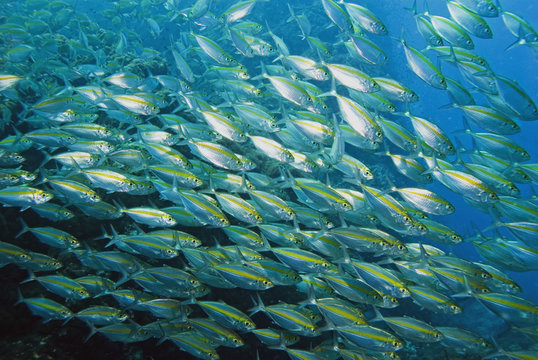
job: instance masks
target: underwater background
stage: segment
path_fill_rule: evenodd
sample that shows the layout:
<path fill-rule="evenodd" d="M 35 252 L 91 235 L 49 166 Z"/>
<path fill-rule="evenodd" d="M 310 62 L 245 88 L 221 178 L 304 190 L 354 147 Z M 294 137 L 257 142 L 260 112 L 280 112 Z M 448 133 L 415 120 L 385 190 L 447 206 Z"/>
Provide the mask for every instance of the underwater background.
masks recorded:
<path fill-rule="evenodd" d="M 528 200 L 531 210 L 523 216 L 500 215 L 491 203 L 470 200 L 467 194 L 456 193 L 438 180 L 437 160 L 447 160 L 466 173 L 460 162 L 470 162 L 467 150 L 481 148 L 465 128 L 462 109 L 443 89 L 436 89 L 412 71 L 403 47 L 423 49 L 428 45 L 418 29 L 410 0 L 349 0 L 368 9 L 385 24 L 388 34 L 374 34 L 355 22 L 351 29 L 340 29 L 329 14 L 350 22 L 344 2 L 330 1 L 83 1 L 3 1 L 0 5 L 0 78 L 8 74 L 20 76 L 17 84 L 0 86 L 2 102 L 1 139 L 16 138 L 15 144 L 2 143 L 1 157 L 17 152 L 25 158 L 23 162 L 1 163 L 0 216 L 2 242 L 17 245 L 20 249 L 48 255 L 62 263 L 60 268 L 40 270 L 37 264 L 29 278 L 28 266 L 13 259 L 3 247 L 0 272 L 0 359 L 180 359 L 213 358 L 214 348 L 221 359 L 320 359 L 354 358 L 333 347 L 336 342 L 343 349 L 359 349 L 355 358 L 450 359 L 504 358 L 538 354 L 538 255 L 536 179 L 538 117 L 522 120 L 512 103 L 505 107 L 516 111 L 507 114 L 487 101 L 484 91 L 465 81 L 449 52 L 444 58 L 432 50 L 424 52 L 445 77 L 456 79 L 471 93 L 478 105 L 489 106 L 517 122 L 522 131 L 506 136 L 530 154 L 529 182 L 517 183 L 520 193 L 512 198 Z M 186 315 L 182 309 L 169 318 L 135 305 L 120 306 L 108 293 L 114 286 L 79 300 L 49 292 L 33 277 L 57 274 L 73 279 L 95 274 L 122 284 L 118 288 L 142 291 L 154 298 L 167 297 L 132 281 L 130 272 L 92 264 L 83 251 L 115 251 L 135 254 L 144 268 L 166 265 L 187 270 L 192 276 L 222 264 L 209 255 L 198 255 L 203 265 L 196 264 L 176 243 L 175 256 L 166 259 L 129 248 L 120 237 L 165 228 L 152 223 L 153 219 L 136 220 L 125 211 L 136 206 L 163 209 L 174 206 L 188 208 L 186 195 L 176 204 L 147 180 L 159 178 L 147 166 L 167 163 L 150 151 L 140 132 L 163 130 L 175 136 L 175 143 L 169 145 L 195 164 L 193 172 L 205 184 L 194 190 L 215 197 L 209 181 L 213 172 L 224 171 L 242 176 L 241 188 L 227 192 L 252 203 L 267 224 L 285 224 L 284 232 L 304 231 L 327 232 L 347 226 L 382 229 L 404 244 L 417 243 L 432 245 L 454 258 L 494 265 L 520 286 L 521 292 L 512 295 L 526 299 L 524 310 L 508 305 L 508 310 L 489 306 L 462 282 L 455 289 L 442 284 L 437 289 L 464 310 L 460 313 L 434 312 L 406 296 L 398 297 L 399 306 L 380 308 L 386 323 L 376 315 L 371 303 L 355 301 L 333 288 L 332 295 L 310 289 L 306 282 L 271 286 L 257 289 L 216 272 L 200 279 L 203 294 L 185 291 L 186 296 L 168 296 L 189 305 L 193 314 Z M 428 119 L 439 126 L 459 151 L 447 154 L 427 146 L 421 149 L 436 165 L 424 165 L 435 179 L 426 185 L 402 174 L 384 151 L 418 157 L 417 153 L 402 150 L 386 138 L 369 150 L 346 143 L 345 153 L 362 161 L 373 175 L 373 179 L 335 170 L 343 154 L 338 154 L 336 123 L 344 123 L 341 107 L 332 94 L 316 98 L 327 103 L 320 113 L 331 134 L 327 142 L 312 149 L 300 144 L 274 135 L 288 126 L 288 116 L 309 108 L 296 97 L 304 93 L 314 98 L 333 89 L 346 97 L 349 89 L 330 64 L 347 64 L 371 76 L 396 79 L 421 97 L 418 102 L 394 102 L 396 111 L 384 112 L 361 103 L 375 115 L 397 121 L 423 143 L 405 112 Z M 8 147 L 22 145 L 20 139 L 37 129 L 60 128 L 65 124 L 51 117 L 71 108 L 70 103 L 53 110 L 39 108 L 44 100 L 80 96 L 76 89 L 91 85 L 112 91 L 74 110 L 78 114 L 99 114 L 87 123 L 101 124 L 114 131 L 113 150 L 135 149 L 143 154 L 140 166 L 126 165 L 97 150 L 95 169 L 112 169 L 150 184 L 136 195 L 100 186 L 85 174 L 87 167 L 54 161 L 54 155 L 70 150 L 68 145 L 54 146 L 38 139 L 27 149 L 16 151 Z M 404 230 L 383 217 L 370 199 L 359 220 L 346 216 L 328 200 L 306 195 L 293 182 L 308 177 L 331 187 L 367 191 L 366 186 L 381 190 L 381 199 L 391 192 L 391 187 L 423 187 L 448 200 L 457 211 L 445 216 L 430 216 L 463 238 L 457 243 L 441 242 Z M 283 302 L 296 306 L 308 299 L 314 303 L 294 309 L 293 314 L 303 314 L 298 308 L 311 309 L 318 334 L 309 337 L 289 323 L 277 320 L 263 310 L 251 315 L 257 329 L 272 328 L 299 341 L 292 345 L 281 339 L 268 346 L 251 332 L 235 329 L 245 344 L 239 347 L 225 346 L 201 331 L 195 332 L 201 350 L 170 339 L 159 323 L 138 340 L 140 326 L 177 319 L 209 317 L 231 332 L 231 328 L 203 309 L 196 301 L 224 301 L 249 315 L 259 293 L 266 307 Z M 499 75 L 519 85 L 533 102 L 538 98 L 538 39 L 507 49 L 519 38 L 509 31 L 500 16 L 485 18 L 493 34 L 491 40 L 473 36 L 474 52 L 490 64 L 481 76 Z M 240 119 L 230 103 L 253 103 L 269 108 L 279 130 L 268 131 L 237 121 L 245 137 L 264 136 L 294 151 L 308 153 L 311 161 L 319 165 L 311 171 L 277 159 L 249 140 L 238 142 L 225 136 L 230 128 L 221 129 L 200 115 L 205 101 L 214 107 L 206 110 Z M 316 298 L 343 298 L 364 313 L 369 324 L 403 340 L 401 345 L 381 352 L 379 343 L 362 348 L 315 306 Z M 412 257 L 392 251 L 348 249 L 335 257 L 302 239 L 295 244 L 269 241 L 271 248 L 300 248 L 327 259 L 335 272 L 359 278 L 342 259 L 347 255 L 391 270 L 404 285 L 429 287 L 403 276 L 392 260 L 405 260 L 419 267 L 429 262 L 417 244 Z M 83 321 L 73 314 L 59 318 L 55 312 L 39 317 L 26 300 L 44 296 L 68 307 L 75 314 L 95 304 L 119 309 L 133 321 L 133 334 L 112 341 L 94 329 L 115 323 Z M 211 140 L 251 159 L 256 169 L 229 169 L 194 151 L 196 140 L 159 117 L 163 114 L 176 114 L 186 122 L 202 124 L 213 134 Z M 264 174 L 276 181 L 256 188 L 315 211 L 328 222 L 318 227 L 270 215 L 244 188 L 248 172 Z M 457 345 L 436 340 L 417 340 L 417 335 L 390 327 L 389 317 L 412 317 L 436 327 L 451 327 L 476 332 L 489 346 Z M 1 191 L 12 186 L 31 186 L 54 194 L 53 202 L 72 211 L 71 217 L 57 222 L 37 215 L 33 203 L 12 202 Z M 219 251 L 217 246 L 242 245 L 232 242 L 220 227 L 191 211 L 189 221 L 178 215 L 169 229 L 180 230 L 200 239 L 202 252 Z M 52 180 L 65 177 L 86 185 L 118 211 L 108 219 L 92 216 L 76 206 L 77 201 L 51 185 Z M 511 267 L 506 255 L 518 261 L 510 250 L 495 264 L 477 252 L 477 243 L 495 235 L 515 240 L 528 251 L 520 268 Z M 242 29 L 272 45 L 270 54 L 245 56 L 231 37 L 230 28 L 248 21 L 261 25 L 261 31 Z M 375 65 L 348 51 L 350 34 L 367 37 L 386 55 L 386 63 Z M 241 63 L 251 77 L 244 81 L 262 92 L 243 93 L 224 75 L 211 74 L 210 67 L 235 67 Z M 52 226 L 78 238 L 79 246 L 53 246 L 33 235 L 32 228 Z M 503 0 L 502 11 L 517 14 L 535 28 L 538 24 L 538 2 L 519 0 Z M 318 82 L 285 62 L 288 55 L 301 55 L 312 59 L 328 76 Z M 323 271 L 304 271 L 309 265 L 287 262 L 270 250 L 265 234 L 262 254 L 300 275 L 324 279 Z M 148 97 L 136 98 L 156 108 L 148 113 L 112 97 L 139 91 L 166 99 L 158 104 Z M 224 64 L 215 60 L 193 34 L 206 36 L 237 60 Z M 319 87 L 319 93 L 279 91 L 280 78 L 307 81 Z M 305 39 L 288 6 L 311 23 L 310 34 L 331 50 L 330 56 Z M 9 185 L 3 176 L 19 166 L 35 175 L 33 180 Z M 143 80 L 136 86 L 115 83 L 104 78 L 124 71 Z M 450 18 L 446 0 L 428 0 L 427 13 Z M 215 201 L 234 225 L 261 232 L 258 226 L 228 212 L 220 201 Z M 253 6 L 244 16 L 233 22 L 222 15 L 236 4 Z M 194 82 L 187 80 L 171 50 L 180 52 L 195 74 Z M 515 234 L 501 223 L 522 222 L 535 226 L 528 235 Z M 174 89 L 152 79 L 159 75 L 172 75 L 181 82 Z M 225 255 L 225 265 L 251 261 L 246 254 Z M 137 116 L 138 120 L 117 120 L 111 112 L 118 109 Z M 11 55 L 14 48 L 22 43 L 32 48 L 27 55 Z M 360 276 L 370 286 L 381 293 L 388 285 Z M 283 40 L 290 54 L 284 54 L 267 29 Z M 40 30 L 30 27 L 34 19 L 49 25 Z M 97 66 L 87 74 L 78 70 L 84 63 Z M 508 158 L 509 170 L 526 162 Z M 284 70 L 262 69 L 260 62 L 266 67 L 283 64 Z M 426 6 L 419 0 L 415 10 L 422 15 Z M 471 121 L 472 132 L 487 132 Z M 490 292 L 509 294 L 498 287 L 491 287 Z M 305 350 L 300 356 L 283 348 Z M 420 223 L 421 210 L 412 218 Z M 13 35 L 22 28 L 28 35 Z M 73 133 L 79 142 L 84 136 Z M 167 183 L 176 188 L 176 180 Z"/>

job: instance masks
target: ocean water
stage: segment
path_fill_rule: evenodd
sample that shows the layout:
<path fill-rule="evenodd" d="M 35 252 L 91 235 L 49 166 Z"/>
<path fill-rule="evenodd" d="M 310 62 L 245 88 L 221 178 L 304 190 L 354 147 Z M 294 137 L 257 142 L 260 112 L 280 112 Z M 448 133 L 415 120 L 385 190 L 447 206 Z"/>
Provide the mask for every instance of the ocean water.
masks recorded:
<path fill-rule="evenodd" d="M 199 46 L 189 33 L 201 34 L 213 40 L 247 69 L 252 78 L 247 81 L 261 89 L 263 95 L 247 99 L 268 107 L 279 121 L 283 113 L 279 106 L 292 113 L 300 108 L 268 89 L 268 79 L 251 79 L 261 74 L 260 61 L 269 66 L 279 53 L 267 32 L 267 26 L 284 41 L 292 55 L 303 55 L 318 61 L 319 57 L 302 38 L 297 24 L 290 17 L 288 4 L 299 14 L 304 14 L 312 26 L 311 33 L 332 49 L 332 55 L 322 57 L 325 62 L 351 65 L 371 75 L 393 77 L 420 95 L 420 101 L 408 104 L 411 113 L 431 120 L 446 132 L 458 147 L 473 148 L 471 137 L 460 132 L 464 126 L 461 109 L 442 107 L 450 102 L 446 91 L 433 88 L 420 79 L 410 70 L 398 39 L 403 36 L 408 44 L 418 49 L 426 48 L 426 43 L 417 30 L 413 14 L 404 7 L 412 7 L 412 1 L 366 0 L 359 2 L 378 16 L 388 28 L 388 36 L 368 35 L 387 55 L 389 61 L 380 67 L 366 64 L 349 55 L 342 44 L 346 37 L 329 19 L 320 1 L 259 1 L 244 19 L 260 24 L 264 30 L 254 35 L 273 45 L 275 55 L 246 57 L 237 52 L 221 22 L 205 27 L 198 21 L 177 14 L 191 9 L 194 1 L 181 1 L 166 10 L 162 1 L 125 2 L 80 0 L 65 6 L 70 9 L 68 25 L 58 28 L 53 27 L 55 16 L 63 6 L 29 1 L 23 4 L 8 1 L 0 9 L 2 24 L 20 23 L 40 17 L 52 27 L 21 41 L 34 47 L 33 57 L 15 62 L 4 56 L 0 73 L 13 73 L 34 81 L 42 97 L 37 96 L 30 103 L 18 87 L 17 94 L 0 93 L 0 98 L 13 104 L 11 116 L 6 119 L 1 138 L 14 134 L 14 128 L 23 134 L 46 124 L 25 123 L 21 118 L 28 115 L 22 110 L 55 93 L 51 89 L 64 87 L 62 72 L 69 74 L 77 65 L 98 63 L 91 54 L 77 48 L 84 47 L 83 33 L 105 72 L 101 78 L 126 69 L 146 77 L 166 74 L 181 77 L 170 52 L 171 41 L 181 41 L 185 49 L 183 55 L 197 76 L 196 81 L 189 86 L 214 107 L 230 99 L 214 83 L 204 81 L 206 68 L 219 64 L 193 48 Z M 93 305 L 119 306 L 108 296 L 79 300 L 68 300 L 47 291 L 35 282 L 18 284 L 28 277 L 23 267 L 10 264 L 1 268 L 0 316 L 5 319 L 0 326 L 0 359 L 140 359 L 197 358 L 168 341 L 159 344 L 159 337 L 137 342 L 121 341 L 113 342 L 98 333 L 86 341 L 90 328 L 79 319 L 49 321 L 31 314 L 25 305 L 15 305 L 19 289 L 25 298 L 44 296 L 56 300 L 75 312 Z M 53 226 L 75 235 L 82 244 L 98 251 L 110 250 L 99 237 L 113 225 L 122 234 L 137 232 L 134 222 L 126 215 L 116 220 L 99 220 L 85 215 L 69 201 L 62 200 L 55 203 L 67 205 L 74 213 L 73 219 L 55 223 L 39 217 L 30 209 L 20 212 L 18 207 L 2 207 L 0 215 L 4 236 L 1 241 L 16 244 L 24 249 L 47 254 L 62 261 L 64 268 L 36 275 L 62 274 L 74 278 L 88 274 L 98 274 L 117 282 L 122 277 L 118 272 L 92 269 L 81 264 L 72 253 L 45 245 L 29 234 L 14 238 L 21 229 L 20 217 L 32 227 Z M 462 297 L 455 300 L 465 310 L 459 315 L 434 313 L 402 298 L 397 309 L 381 310 L 384 316 L 410 316 L 437 326 L 452 326 L 474 331 L 488 341 L 493 338 L 506 350 L 536 350 L 536 337 L 525 337 L 509 327 L 536 327 L 537 323 L 506 322 L 472 298 Z M 525 45 L 506 50 L 516 39 L 506 28 L 501 17 L 485 18 L 493 33 L 493 39 L 481 39 L 473 36 L 474 52 L 486 59 L 494 73 L 516 81 L 536 103 L 538 96 L 538 52 Z M 451 215 L 432 218 L 446 225 L 467 239 L 476 235 L 475 229 L 486 229 L 495 221 L 490 214 L 478 211 L 462 197 L 435 181 L 426 187 L 449 200 L 457 210 Z M 389 159 L 378 154 L 347 145 L 345 152 L 363 161 L 377 176 L 369 185 L 387 189 L 387 176 L 400 187 L 421 185 L 398 173 Z M 403 349 L 396 352 L 401 359 L 478 359 L 489 353 L 459 352 L 442 344 L 407 340 Z M 284 351 L 261 344 L 252 333 L 240 333 L 246 345 L 236 348 L 220 346 L 216 349 L 221 359 L 279 359 L 293 358 Z M 381 224 L 377 226 L 398 237 L 403 243 L 418 242 L 434 245 L 452 256 L 471 261 L 486 262 L 469 242 L 447 245 L 400 233 Z M 256 291 L 238 288 L 224 289 L 207 282 L 210 293 L 198 300 L 221 300 L 246 312 L 252 307 Z M 154 193 L 138 196 L 98 189 L 92 185 L 105 200 L 122 202 L 126 207 L 149 206 L 165 207 L 173 204 Z M 40 181 L 51 174 L 70 175 L 51 162 L 46 165 L 47 173 L 38 173 L 43 155 L 36 146 L 24 153 L 23 169 L 35 172 L 38 177 L 30 186 L 51 189 Z M 527 271 L 502 270 L 518 283 L 522 290 L 518 296 L 538 304 L 538 270 Z M 523 131 L 509 136 L 532 156 L 528 163 L 536 163 L 538 122 L 516 120 Z M 268 290 L 259 291 L 267 305 L 282 302 L 298 304 L 310 295 L 291 286 L 276 286 Z M 213 226 L 189 227 L 179 223 L 173 229 L 185 231 L 199 238 L 204 246 L 231 245 L 222 232 Z M 231 144 L 224 140 L 233 149 L 258 161 L 256 171 L 276 177 L 278 164 L 260 154 L 250 142 Z M 531 1 L 503 0 L 503 9 L 520 15 L 534 27 L 538 28 L 538 5 Z M 62 35 L 60 50 L 37 72 L 33 72 L 42 44 L 41 35 Z M 323 343 L 332 344 L 335 330 L 328 330 L 315 337 L 302 336 L 293 349 L 311 350 Z M 183 255 L 167 261 L 136 255 L 152 266 L 166 265 L 189 269 L 196 277 L 197 271 Z M 428 55 L 445 76 L 461 80 L 469 90 L 473 87 L 463 81 L 457 67 L 437 58 L 431 50 Z M 136 138 L 136 130 L 106 119 L 107 109 L 99 108 L 97 122 L 119 129 L 127 137 Z M 181 106 L 177 113 L 192 121 L 194 117 L 179 97 L 170 96 L 177 101 L 161 107 L 161 113 L 169 113 Z M 117 88 L 100 80 L 82 76 L 73 78 L 72 87 L 94 84 L 127 93 L 135 90 Z M 158 319 L 149 312 L 127 308 L 123 310 L 138 324 L 145 325 Z M 340 173 L 306 174 L 295 170 L 294 177 L 330 178 L 331 185 L 344 187 Z M 426 3 L 431 14 L 449 17 L 445 1 L 431 0 Z M 209 13 L 219 16 L 234 2 L 215 0 L 210 2 Z M 251 316 L 258 328 L 280 328 L 263 313 Z M 537 203 L 532 184 L 518 184 L 522 198 L 530 198 Z M 335 99 L 326 98 L 328 123 L 332 126 L 331 115 L 339 112 Z M 158 54 L 155 60 L 143 59 L 141 48 L 154 49 Z M 184 142 L 173 145 L 190 159 L 196 159 Z M 411 122 L 403 116 L 386 115 L 411 130 Z M 477 90 L 471 90 L 477 104 L 487 105 L 486 97 Z M 127 39 L 126 48 L 121 54 L 115 48 L 122 33 Z M 0 41 L 3 54 L 16 43 L 7 37 Z M 355 304 L 370 319 L 374 317 L 371 305 Z M 331 90 L 331 80 L 312 82 L 325 92 Z M 375 262 L 383 258 L 371 253 L 360 253 L 364 260 Z M 160 34 L 152 34 L 148 19 L 156 20 L 160 28 Z M 206 317 L 197 305 L 192 304 L 193 317 Z M 151 116 L 141 116 L 143 124 L 160 124 Z M 289 200 L 298 200 L 289 189 L 279 192 Z M 336 213 L 326 214 L 338 227 L 340 219 Z M 383 322 L 372 322 L 373 326 L 392 331 Z M 121 288 L 142 288 L 130 281 Z M 397 111 L 407 111 L 406 104 L 397 103 Z M 515 237 L 504 228 L 499 233 L 509 238 Z M 62 151 L 45 146 L 45 151 L 56 154 Z M 131 176 L 145 176 L 144 171 L 132 171 Z M 67 42 L 72 52 L 61 52 Z M 418 1 L 419 12 L 424 10 L 423 4 Z M 448 156 L 449 161 L 456 162 L 456 156 Z M 154 229 L 140 224 L 146 232 Z M 263 254 L 275 260 L 271 252 Z M 473 124 L 473 130 L 482 131 Z"/>

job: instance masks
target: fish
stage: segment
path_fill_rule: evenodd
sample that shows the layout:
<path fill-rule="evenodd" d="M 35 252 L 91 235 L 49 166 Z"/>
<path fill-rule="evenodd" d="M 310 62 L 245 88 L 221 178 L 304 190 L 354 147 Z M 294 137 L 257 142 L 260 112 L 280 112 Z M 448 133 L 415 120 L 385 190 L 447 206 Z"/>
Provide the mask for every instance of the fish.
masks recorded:
<path fill-rule="evenodd" d="M 356 23 L 363 29 L 376 35 L 385 35 L 389 33 L 385 25 L 380 18 L 376 15 L 371 10 L 366 7 L 354 3 L 348 2 L 343 2 L 345 8 L 348 13 L 351 20 Z"/>
<path fill-rule="evenodd" d="M 455 1 L 448 1 L 447 4 L 448 9 L 452 18 L 461 26 L 466 30 L 472 34 L 480 38 L 489 39 L 493 37 L 491 29 L 484 19 L 474 12 L 470 10 L 461 4 Z"/>
<path fill-rule="evenodd" d="M 536 312 L 535 284 L 526 278 L 538 265 L 535 181 L 538 177 L 532 137 L 538 113 L 530 59 L 538 53 L 538 37 L 531 14 L 532 6 L 524 2 L 503 8 L 492 0 L 446 0 L 443 7 L 409 1 L 410 10 L 395 2 L 356 2 L 345 0 L 278 3 L 258 0 L 223 2 L 207 0 L 120 0 L 103 7 L 60 1 L 5 1 L 0 10 L 2 70 L 0 76 L 0 196 L 4 236 L 0 245 L 0 266 L 6 275 L 1 288 L 5 293 L 33 294 L 13 310 L 13 349 L 20 354 L 19 323 L 52 322 L 57 329 L 46 339 L 61 358 L 60 333 L 70 333 L 72 357 L 82 357 L 74 317 L 87 324 L 92 342 L 119 358 L 137 349 L 142 357 L 150 357 L 155 345 L 169 340 L 170 356 L 209 359 L 227 358 L 356 359 L 436 358 L 443 352 L 448 358 L 534 357 Z M 502 348 L 514 334 L 520 338 L 509 351 Z M 28 326 L 27 336 L 36 335 L 37 326 Z M 514 331 L 502 334 L 501 323 Z M 119 347 L 106 346 L 108 341 L 121 342 Z"/>
<path fill-rule="evenodd" d="M 148 207 L 138 207 L 134 208 L 120 208 L 121 213 L 125 213 L 135 221 L 135 222 L 140 223 L 147 225 L 151 227 L 171 227 L 177 224 L 171 215 L 161 210 Z"/>
<path fill-rule="evenodd" d="M 405 208 L 396 200 L 391 195 L 383 194 L 378 189 L 361 184 L 366 200 L 371 207 L 375 209 L 377 217 L 388 227 L 411 234 L 424 234 L 427 230 L 425 226 L 418 221 L 414 220 L 410 214 L 406 212 Z"/>
<path fill-rule="evenodd" d="M 313 322 L 298 309 L 291 305 L 287 304 L 278 304 L 265 306 L 260 297 L 258 295 L 258 300 L 255 304 L 255 307 L 250 309 L 251 316 L 261 310 L 275 322 L 286 330 L 298 333 L 304 336 L 317 336 L 318 330 Z"/>
<path fill-rule="evenodd" d="M 420 188 L 393 188 L 393 190 L 401 196 L 406 202 L 416 206 L 420 210 L 435 215 L 447 215 L 452 214 L 455 210 L 454 206 L 448 201 L 437 194 L 426 189 Z"/>
<path fill-rule="evenodd" d="M 225 52 L 216 42 L 209 38 L 205 36 L 198 34 L 191 33 L 192 37 L 193 36 L 198 44 L 202 49 L 206 55 L 218 63 L 222 65 L 228 65 L 226 66 L 235 65 L 239 64 L 233 57 Z"/>
<path fill-rule="evenodd" d="M 414 73 L 425 82 L 432 87 L 440 89 L 446 89 L 446 79 L 439 69 L 422 53 L 418 50 L 408 45 L 403 38 L 400 41 L 404 49 L 404 53 L 409 66 Z"/>
<path fill-rule="evenodd" d="M 80 242 L 78 241 L 76 237 L 62 230 L 51 227 L 38 227 L 32 228 L 28 227 L 26 223 L 21 218 L 21 222 L 23 226 L 22 230 L 17 234 L 17 238 L 21 236 L 27 232 L 31 232 L 35 236 L 43 243 L 56 248 L 66 249 L 69 248 L 76 248 L 80 246 Z"/>
<path fill-rule="evenodd" d="M 442 169 L 437 166 L 433 168 L 432 175 L 445 186 L 453 191 L 461 194 L 464 196 L 479 202 L 489 202 L 498 200 L 498 195 L 483 182 L 479 179 L 469 173 L 457 170 L 447 169 Z"/>
<path fill-rule="evenodd" d="M 214 192 L 215 196 L 220 205 L 223 210 L 237 219 L 243 222 L 250 224 L 254 224 L 263 222 L 263 218 L 256 209 L 255 207 L 246 201 L 239 197 L 229 194 Z"/>
<path fill-rule="evenodd" d="M 70 309 L 59 303 L 53 300 L 44 297 L 28 298 L 23 298 L 19 290 L 19 299 L 17 303 L 23 303 L 28 306 L 28 307 L 32 313 L 45 319 L 43 321 L 60 320 L 66 320 L 70 319 L 73 315 Z"/>
<path fill-rule="evenodd" d="M 474 43 L 471 38 L 467 33 L 465 29 L 455 21 L 451 19 L 440 16 L 434 15 L 430 15 L 429 17 L 433 27 L 442 38 L 453 45 L 464 48 L 470 50 L 474 49 Z M 451 8 L 453 13 L 455 8 Z M 460 16 L 460 22 L 462 21 Z"/>
<path fill-rule="evenodd" d="M 324 10 L 326 14 L 330 19 L 340 30 L 344 32 L 348 32 L 353 31 L 353 28 L 350 17 L 348 15 L 335 1 L 331 0 L 322 0 L 322 5 Z"/>
<path fill-rule="evenodd" d="M 123 322 L 128 319 L 128 315 L 121 312 L 121 310 L 112 307 L 106 306 L 91 306 L 74 314 L 74 318 L 75 317 L 87 323 L 94 325 L 110 325 Z"/>
<path fill-rule="evenodd" d="M 403 346 L 403 342 L 396 336 L 384 330 L 368 325 L 350 325 L 348 326 L 341 326 L 335 328 L 338 333 L 351 343 L 369 350 L 385 352 L 397 351 Z"/>
<path fill-rule="evenodd" d="M 231 329 L 241 331 L 250 331 L 256 328 L 255 323 L 245 314 L 241 311 L 223 302 L 205 301 L 196 301 L 197 305 L 212 318 L 220 324 Z"/>
<path fill-rule="evenodd" d="M 375 80 L 365 73 L 355 68 L 345 64 L 329 63 L 322 63 L 327 67 L 331 74 L 338 82 L 347 87 L 358 91 L 367 93 L 379 91 L 380 87 Z"/>
<path fill-rule="evenodd" d="M 312 272 L 329 272 L 333 267 L 326 259 L 312 252 L 295 248 L 280 247 L 278 248 L 271 248 L 272 251 L 278 259 L 296 271 L 309 273 Z"/>
<path fill-rule="evenodd" d="M 48 275 L 36 277 L 30 270 L 28 279 L 25 280 L 21 283 L 28 283 L 26 282 L 36 281 L 48 290 L 53 293 L 64 298 L 78 300 L 84 299 L 90 297 L 89 293 L 86 288 L 76 281 L 67 277 L 63 276 L 55 275 Z"/>
<path fill-rule="evenodd" d="M 436 342 L 441 340 L 443 336 L 442 333 L 430 325 L 422 321 L 409 317 L 383 317 L 380 312 L 376 309 L 376 318 L 369 321 L 373 322 L 381 320 L 383 321 L 400 336 L 408 340 L 412 340 L 420 342 Z"/>
<path fill-rule="evenodd" d="M 213 267 L 219 274 L 235 285 L 241 288 L 253 290 L 265 290 L 274 286 L 273 282 L 258 271 L 244 266 L 240 264 L 221 264 Z"/>
<path fill-rule="evenodd" d="M 489 17 L 497 17 L 499 14 L 499 10 L 495 4 L 492 0 L 457 0 L 457 4 L 458 3 L 462 5 L 482 16 Z"/>
<path fill-rule="evenodd" d="M 28 262 L 32 259 L 31 254 L 30 254 L 21 248 L 17 246 L 10 243 L 2 242 L 0 244 L 0 264 L 2 267 L 8 264 L 13 263 L 23 265 Z"/>
<path fill-rule="evenodd" d="M 40 189 L 27 186 L 11 186 L 0 189 L 0 202 L 5 206 L 18 206 L 24 209 L 31 207 L 33 205 L 38 205 L 46 203 L 53 198 L 53 194 Z"/>

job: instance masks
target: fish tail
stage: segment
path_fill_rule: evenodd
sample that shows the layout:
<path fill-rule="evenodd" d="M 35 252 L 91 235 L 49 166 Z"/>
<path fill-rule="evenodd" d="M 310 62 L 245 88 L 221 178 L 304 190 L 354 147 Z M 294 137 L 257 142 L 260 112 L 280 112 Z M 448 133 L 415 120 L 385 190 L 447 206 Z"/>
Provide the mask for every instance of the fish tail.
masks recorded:
<path fill-rule="evenodd" d="M 19 233 L 15 236 L 15 239 L 19 238 L 22 235 L 27 232 L 31 230 L 31 229 L 26 223 L 21 216 L 19 219 L 23 227 Z"/>
<path fill-rule="evenodd" d="M 28 278 L 20 282 L 19 284 L 22 284 L 30 282 L 36 280 L 36 277 L 34 273 L 29 269 L 28 270 Z"/>
<path fill-rule="evenodd" d="M 248 308 L 249 316 L 251 316 L 261 311 L 265 311 L 265 307 L 259 293 L 256 293 L 257 300 L 252 297 L 251 298 L 255 306 L 249 309 Z"/>

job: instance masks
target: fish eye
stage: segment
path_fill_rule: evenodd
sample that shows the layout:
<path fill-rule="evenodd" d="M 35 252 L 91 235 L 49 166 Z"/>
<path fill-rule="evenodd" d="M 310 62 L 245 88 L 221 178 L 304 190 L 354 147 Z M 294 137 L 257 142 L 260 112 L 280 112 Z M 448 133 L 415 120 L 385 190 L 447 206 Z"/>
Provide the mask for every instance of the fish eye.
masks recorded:
<path fill-rule="evenodd" d="M 395 304 L 397 303 L 397 299 L 393 298 L 391 298 L 390 301 Z"/>
<path fill-rule="evenodd" d="M 392 342 L 392 346 L 394 347 L 398 347 L 399 346 L 399 342 L 395 340 L 395 341 Z"/>
<path fill-rule="evenodd" d="M 255 219 L 258 221 L 262 221 L 262 217 L 259 215 L 255 215 Z"/>
<path fill-rule="evenodd" d="M 310 97 L 307 97 L 307 101 L 311 102 L 314 100 Z"/>
<path fill-rule="evenodd" d="M 435 338 L 438 339 L 442 337 L 442 334 L 438 332 L 437 331 L 434 335 Z"/>
<path fill-rule="evenodd" d="M 404 216 L 403 220 L 406 222 L 410 222 L 411 218 L 410 220 L 410 217 L 406 216 Z"/>
<path fill-rule="evenodd" d="M 265 280 L 261 283 L 264 283 L 262 284 L 267 286 L 270 285 L 270 282 L 266 280 Z"/>
<path fill-rule="evenodd" d="M 402 244 L 400 245 L 398 245 L 398 249 L 400 250 L 404 250 L 407 248 Z"/>
<path fill-rule="evenodd" d="M 460 307 L 459 309 L 459 307 L 455 305 L 451 305 L 450 308 L 453 312 L 459 312 Z"/>
<path fill-rule="evenodd" d="M 383 135 L 381 131 L 378 131 L 375 133 L 376 137 L 381 137 Z"/>

